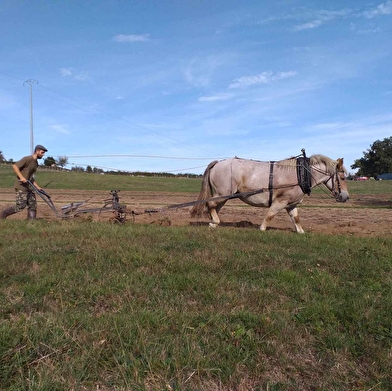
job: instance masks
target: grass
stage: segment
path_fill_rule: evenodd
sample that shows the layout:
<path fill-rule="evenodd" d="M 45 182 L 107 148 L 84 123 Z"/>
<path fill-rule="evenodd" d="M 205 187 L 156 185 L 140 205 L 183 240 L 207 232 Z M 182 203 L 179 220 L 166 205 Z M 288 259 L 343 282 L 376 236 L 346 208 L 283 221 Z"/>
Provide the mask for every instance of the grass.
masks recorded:
<path fill-rule="evenodd" d="M 256 230 L 234 229 L 207 230 L 203 227 L 162 227 L 147 225 L 131 225 L 119 226 L 106 223 L 63 221 L 48 222 L 0 221 L 1 236 L 0 243 L 0 314 L 0 383 L 3 390 L 65 390 L 76 389 L 127 390 L 276 390 L 391 389 L 392 309 L 392 280 L 391 239 L 306 235 L 270 231 L 262 234 Z"/>

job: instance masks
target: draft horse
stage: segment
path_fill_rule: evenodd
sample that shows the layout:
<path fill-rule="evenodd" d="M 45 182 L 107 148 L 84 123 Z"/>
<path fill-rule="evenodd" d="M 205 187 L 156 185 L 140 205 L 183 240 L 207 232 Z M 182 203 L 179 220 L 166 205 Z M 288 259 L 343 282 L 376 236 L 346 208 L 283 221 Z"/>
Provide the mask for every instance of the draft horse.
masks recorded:
<path fill-rule="evenodd" d="M 297 233 L 304 233 L 299 217 L 297 206 L 301 202 L 306 194 L 310 195 L 311 189 L 317 185 L 324 184 L 338 202 L 345 202 L 350 198 L 345 179 L 347 172 L 343 165 L 343 157 L 335 160 L 320 154 L 316 154 L 304 159 L 296 157 L 274 162 L 265 162 L 238 158 L 234 158 L 211 162 L 205 170 L 202 181 L 202 187 L 198 199 L 199 201 L 206 200 L 206 203 L 198 202 L 191 210 L 191 217 L 200 217 L 207 212 L 211 218 L 210 227 L 217 227 L 220 222 L 218 214 L 229 198 L 238 198 L 249 205 L 257 207 L 269 207 L 268 211 L 260 227 L 260 231 L 265 231 L 269 223 L 279 211 L 286 209 L 293 223 Z"/>

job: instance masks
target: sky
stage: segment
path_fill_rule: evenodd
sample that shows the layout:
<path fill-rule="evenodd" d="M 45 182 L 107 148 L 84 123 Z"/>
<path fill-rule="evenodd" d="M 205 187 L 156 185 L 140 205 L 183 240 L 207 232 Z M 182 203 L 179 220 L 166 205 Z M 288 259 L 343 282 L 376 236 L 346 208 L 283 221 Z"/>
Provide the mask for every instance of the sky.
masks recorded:
<path fill-rule="evenodd" d="M 334 159 L 342 157 L 349 172 L 356 172 L 349 167 L 376 141 L 392 137 L 392 1 L 343 0 L 339 1 L 295 0 L 37 0 L 0 0 L 0 149 L 6 159 L 18 160 L 31 152 L 31 124 L 34 144 L 43 144 L 48 150 L 46 157 L 68 156 L 68 168 L 90 166 L 110 170 L 186 173 L 200 174 L 212 160 L 235 156 L 264 161 L 279 160 L 300 154 L 303 147 L 308 155 L 321 153 Z"/>

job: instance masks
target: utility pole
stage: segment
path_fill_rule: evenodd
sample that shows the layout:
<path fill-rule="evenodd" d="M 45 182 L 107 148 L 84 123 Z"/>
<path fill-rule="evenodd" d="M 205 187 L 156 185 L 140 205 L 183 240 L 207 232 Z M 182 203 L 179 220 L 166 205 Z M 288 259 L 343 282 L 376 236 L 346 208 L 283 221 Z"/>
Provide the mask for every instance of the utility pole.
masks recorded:
<path fill-rule="evenodd" d="M 25 81 L 23 85 L 24 85 L 28 84 L 30 87 L 30 146 L 31 152 L 33 155 L 34 151 L 34 144 L 33 125 L 33 92 L 32 94 L 33 88 L 32 89 L 34 83 L 35 83 L 39 84 L 37 80 L 30 79 L 26 81 Z"/>

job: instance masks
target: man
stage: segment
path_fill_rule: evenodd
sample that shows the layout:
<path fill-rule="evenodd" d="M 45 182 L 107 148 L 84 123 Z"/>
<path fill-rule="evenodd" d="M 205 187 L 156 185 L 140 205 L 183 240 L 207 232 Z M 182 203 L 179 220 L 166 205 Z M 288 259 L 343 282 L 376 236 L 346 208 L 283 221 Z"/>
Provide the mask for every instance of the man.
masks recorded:
<path fill-rule="evenodd" d="M 39 190 L 42 188 L 35 182 L 34 174 L 37 170 L 38 166 L 38 159 L 42 159 L 47 149 L 41 145 L 36 145 L 33 155 L 24 157 L 20 160 L 12 165 L 13 170 L 17 177 L 15 181 L 16 201 L 15 206 L 4 209 L 0 216 L 0 218 L 4 219 L 11 215 L 21 211 L 27 207 L 28 213 L 28 219 L 36 219 L 37 206 L 36 197 L 34 192 L 29 185 L 28 180 Z"/>

